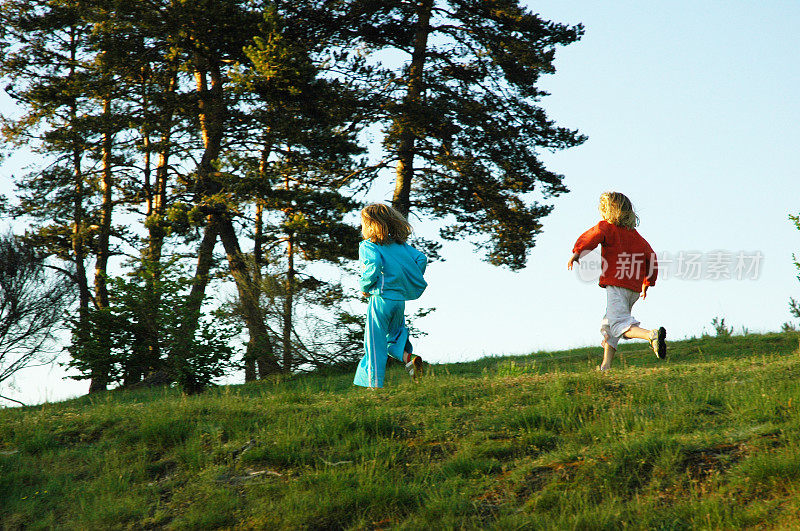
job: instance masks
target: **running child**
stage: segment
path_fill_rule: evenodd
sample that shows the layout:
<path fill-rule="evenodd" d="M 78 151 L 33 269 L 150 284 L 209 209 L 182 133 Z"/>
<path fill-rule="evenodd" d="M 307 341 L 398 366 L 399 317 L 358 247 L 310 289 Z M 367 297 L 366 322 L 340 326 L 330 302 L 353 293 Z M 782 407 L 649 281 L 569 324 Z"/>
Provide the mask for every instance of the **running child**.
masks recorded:
<path fill-rule="evenodd" d="M 600 328 L 603 336 L 604 358 L 598 370 L 605 371 L 610 369 L 620 338 L 648 340 L 658 359 L 665 359 L 667 354 L 665 327 L 650 330 L 639 327 L 640 322 L 631 315 L 631 309 L 639 297 L 646 298 L 648 288 L 655 285 L 658 271 L 656 256 L 649 244 L 635 229 L 639 221 L 631 202 L 623 193 L 607 192 L 600 196 L 599 210 L 603 220 L 580 236 L 573 247 L 573 254 L 567 265 L 570 271 L 583 255 L 600 245 L 604 267 L 598 284 L 607 291 L 607 311 Z"/>
<path fill-rule="evenodd" d="M 359 246 L 359 257 L 363 270 L 359 284 L 363 295 L 368 298 L 365 334 L 365 353 L 358 366 L 354 380 L 355 385 L 367 387 L 383 387 L 387 357 L 391 356 L 404 363 L 411 377 L 416 380 L 422 373 L 422 358 L 414 355 L 404 317 L 405 301 L 419 298 L 428 285 L 423 277 L 427 263 L 427 256 L 405 243 L 413 228 L 395 208 L 382 204 L 370 204 L 361 211 L 363 240 Z"/>

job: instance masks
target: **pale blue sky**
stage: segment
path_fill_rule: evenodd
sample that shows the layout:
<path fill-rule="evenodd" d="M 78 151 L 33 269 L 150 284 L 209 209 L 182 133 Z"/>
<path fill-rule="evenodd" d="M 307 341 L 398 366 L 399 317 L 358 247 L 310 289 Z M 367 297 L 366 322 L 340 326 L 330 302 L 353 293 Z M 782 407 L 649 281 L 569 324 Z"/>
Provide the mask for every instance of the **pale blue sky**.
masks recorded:
<path fill-rule="evenodd" d="M 597 199 L 604 190 L 618 190 L 630 196 L 641 217 L 640 231 L 658 253 L 762 252 L 763 256 L 758 280 L 661 280 L 633 310 L 645 327 L 665 325 L 671 339 L 695 336 L 711 330 L 711 319 L 720 315 L 740 333 L 742 325 L 756 332 L 776 330 L 790 318 L 787 306 L 789 296 L 800 297 L 800 288 L 791 254 L 800 251 L 800 236 L 787 217 L 800 211 L 800 97 L 800 63 L 796 58 L 800 20 L 799 1 L 691 1 L 671 2 L 552 0 L 527 2 L 532 10 L 554 21 L 585 24 L 584 39 L 557 52 L 557 74 L 542 79 L 542 86 L 553 94 L 542 101 L 551 118 L 590 136 L 584 146 L 544 156 L 550 168 L 565 174 L 570 193 L 554 200 L 554 212 L 544 220 L 544 230 L 524 272 L 514 273 L 482 263 L 467 244 L 447 245 L 443 253 L 447 260 L 429 267 L 429 289 L 416 306 L 435 306 L 439 310 L 417 324 L 430 334 L 418 340 L 417 351 L 433 363 L 471 359 L 483 356 L 599 344 L 599 325 L 605 309 L 604 291 L 565 269 L 576 236 L 598 221 Z M 27 401 L 52 400 L 84 392 L 85 383 L 61 383 L 59 370 L 37 370 L 17 381 Z M 373 188 L 372 199 L 390 198 L 389 180 Z M 436 232 L 432 224 L 417 224 L 420 234 Z M 0 179 L 7 180 L 9 169 L 1 169 Z"/>
<path fill-rule="evenodd" d="M 764 257 L 758 281 L 662 281 L 633 310 L 646 326 L 664 324 L 673 338 L 699 335 L 715 316 L 725 317 L 727 323 L 757 331 L 777 330 L 789 317 L 787 298 L 800 292 L 790 253 L 800 250 L 800 234 L 786 217 L 800 210 L 800 132 L 800 98 L 796 97 L 800 68 L 796 57 L 800 2 L 657 2 L 531 1 L 528 6 L 548 19 L 568 23 L 584 22 L 586 33 L 582 40 L 557 52 L 557 73 L 544 79 L 542 85 L 553 94 L 544 100 L 544 107 L 559 124 L 578 128 L 590 138 L 583 146 L 545 157 L 551 168 L 565 174 L 571 193 L 557 199 L 526 270 L 515 275 L 477 262 L 469 252 L 450 250 L 448 262 L 432 267 L 429 299 L 441 310 L 424 323 L 432 335 L 419 343 L 421 352 L 429 351 L 433 359 L 471 358 L 484 354 L 517 353 L 599 343 L 598 326 L 605 304 L 603 289 L 579 281 L 564 267 L 575 239 L 581 232 L 598 221 L 597 199 L 604 190 L 622 191 L 631 198 L 641 217 L 640 231 L 658 252 L 762 251 Z"/>

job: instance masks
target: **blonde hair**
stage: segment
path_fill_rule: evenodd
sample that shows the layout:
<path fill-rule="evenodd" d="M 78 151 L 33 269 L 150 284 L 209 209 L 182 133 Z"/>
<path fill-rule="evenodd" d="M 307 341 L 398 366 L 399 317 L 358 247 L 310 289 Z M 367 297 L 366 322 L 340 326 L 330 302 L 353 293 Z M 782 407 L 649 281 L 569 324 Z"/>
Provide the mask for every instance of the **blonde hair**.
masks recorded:
<path fill-rule="evenodd" d="M 621 193 L 617 192 L 606 192 L 601 195 L 600 200 L 599 209 L 603 217 L 606 221 L 615 225 L 629 229 L 634 229 L 639 223 L 639 219 L 633 208 L 632 203 L 628 197 Z"/>
<path fill-rule="evenodd" d="M 362 221 L 362 234 L 364 238 L 378 244 L 385 244 L 393 242 L 404 243 L 412 231 L 412 227 L 402 215 L 395 209 L 385 204 L 375 203 L 367 206 L 361 211 Z"/>

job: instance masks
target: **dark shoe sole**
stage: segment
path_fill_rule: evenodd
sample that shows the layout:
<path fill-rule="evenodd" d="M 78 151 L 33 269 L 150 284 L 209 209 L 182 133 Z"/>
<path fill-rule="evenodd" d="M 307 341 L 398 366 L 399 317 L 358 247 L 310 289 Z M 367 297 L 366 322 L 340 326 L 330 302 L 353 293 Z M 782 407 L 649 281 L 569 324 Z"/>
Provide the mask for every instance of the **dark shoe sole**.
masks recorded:
<path fill-rule="evenodd" d="M 660 359 L 666 359 L 667 355 L 666 336 L 666 330 L 664 327 L 660 327 L 658 331 L 657 340 L 658 341 L 657 348 L 657 357 Z"/>
<path fill-rule="evenodd" d="M 424 371 L 423 366 L 423 361 L 421 357 L 417 356 L 413 361 L 414 365 L 415 373 L 414 377 L 417 378 L 423 376 Z"/>

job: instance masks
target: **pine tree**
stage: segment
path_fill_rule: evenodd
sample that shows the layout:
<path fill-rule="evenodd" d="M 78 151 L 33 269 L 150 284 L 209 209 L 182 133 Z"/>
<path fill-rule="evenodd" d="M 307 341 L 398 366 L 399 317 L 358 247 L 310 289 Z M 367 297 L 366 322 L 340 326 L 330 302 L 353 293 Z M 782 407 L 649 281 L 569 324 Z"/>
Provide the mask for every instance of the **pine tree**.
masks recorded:
<path fill-rule="evenodd" d="M 306 40 L 292 40 L 286 36 L 295 24 L 282 18 L 276 10 L 267 10 L 260 33 L 245 51 L 249 60 L 234 79 L 242 92 L 251 138 L 255 139 L 251 157 L 236 161 L 252 168 L 252 179 L 244 178 L 237 182 L 241 195 L 252 194 L 256 204 L 254 272 L 260 278 L 262 266 L 262 245 L 274 246 L 282 244 L 286 260 L 272 260 L 269 265 L 274 281 L 278 262 L 283 267 L 278 298 L 282 299 L 279 332 L 282 370 L 289 372 L 295 364 L 294 305 L 308 290 L 317 291 L 329 286 L 312 275 L 303 273 L 298 262 L 326 261 L 339 264 L 344 257 L 353 258 L 358 239 L 358 230 L 342 219 L 360 205 L 346 194 L 347 186 L 373 178 L 374 170 L 355 158 L 364 151 L 356 142 L 360 118 L 366 106 L 352 87 L 326 77 L 314 58 L 314 50 Z"/>
<path fill-rule="evenodd" d="M 485 251 L 488 262 L 516 269 L 524 267 L 528 253 L 541 229 L 541 220 L 553 207 L 539 202 L 567 192 L 562 176 L 545 168 L 538 155 L 539 149 L 556 150 L 578 145 L 586 139 L 575 131 L 555 126 L 538 103 L 547 94 L 536 87 L 540 75 L 552 73 L 555 47 L 575 43 L 583 33 L 582 25 L 571 26 L 550 22 L 526 10 L 519 0 L 449 0 L 381 1 L 364 0 L 353 2 L 352 18 L 360 23 L 352 38 L 376 53 L 401 52 L 409 61 L 389 74 L 390 90 L 376 89 L 386 127 L 384 146 L 397 163 L 392 205 L 407 216 L 412 210 L 418 215 L 441 219 L 447 224 L 440 234 L 446 240 L 470 238 Z"/>
<path fill-rule="evenodd" d="M 7 92 L 28 112 L 16 120 L 4 119 L 4 135 L 16 145 L 26 145 L 37 150 L 48 162 L 43 167 L 16 180 L 21 201 L 10 210 L 13 217 L 27 217 L 32 223 L 26 239 L 48 254 L 74 264 L 73 275 L 79 294 L 79 320 L 85 321 L 91 306 L 103 305 L 103 298 L 90 293 L 85 263 L 90 254 L 107 256 L 110 231 L 110 204 L 107 200 L 99 209 L 94 191 L 98 182 L 108 182 L 86 168 L 91 158 L 104 159 L 110 166 L 110 156 L 104 157 L 99 153 L 109 149 L 110 129 L 109 108 L 102 115 L 97 108 L 98 68 L 96 43 L 92 39 L 92 26 L 87 5 L 78 2 L 62 3 L 42 1 L 11 1 L 3 3 L 0 18 L 3 27 L 2 46 L 8 51 L 0 61 L 0 74 L 9 81 Z M 101 390 L 106 384 L 105 370 L 101 362 L 92 367 L 92 390 Z M 102 272 L 106 266 L 101 262 L 97 265 Z M 101 227 L 99 239 L 95 227 Z"/>
<path fill-rule="evenodd" d="M 2 74 L 26 116 L 6 123 L 8 138 L 41 151 L 44 163 L 17 181 L 21 202 L 12 207 L 12 214 L 33 221 L 28 240 L 70 264 L 81 294 L 72 350 L 76 364 L 92 379 L 91 390 L 103 390 L 111 380 L 133 386 L 150 371 L 180 367 L 198 331 L 205 292 L 215 268 L 214 250 L 218 237 L 222 242 L 230 273 L 240 295 L 249 336 L 246 379 L 280 370 L 292 366 L 290 347 L 279 361 L 261 304 L 262 255 L 269 245 L 290 245 L 285 256 L 334 261 L 352 252 L 354 228 L 341 221 L 355 205 L 345 188 L 371 176 L 355 159 L 362 150 L 354 142 L 366 107 L 347 85 L 318 70 L 323 63 L 343 66 L 330 50 L 344 32 L 329 16 L 347 13 L 343 2 L 331 10 L 312 2 L 259 5 L 241 0 L 182 2 L 11 0 L 2 4 L 2 40 L 8 52 L 2 59 Z M 177 330 L 169 336 L 188 347 L 164 349 L 161 280 L 163 266 L 196 245 L 196 269 Z M 146 284 L 136 292 L 147 300 L 138 305 L 134 337 L 137 355 L 119 358 L 112 321 L 119 312 L 109 287 L 111 266 L 126 270 Z M 242 246 L 254 209 L 259 220 L 252 261 Z M 289 267 L 285 275 L 289 312 L 293 297 L 305 283 L 294 280 L 300 267 Z M 115 254 L 136 255 L 139 260 L 113 261 Z M 288 345 L 289 326 L 274 335 Z"/>

